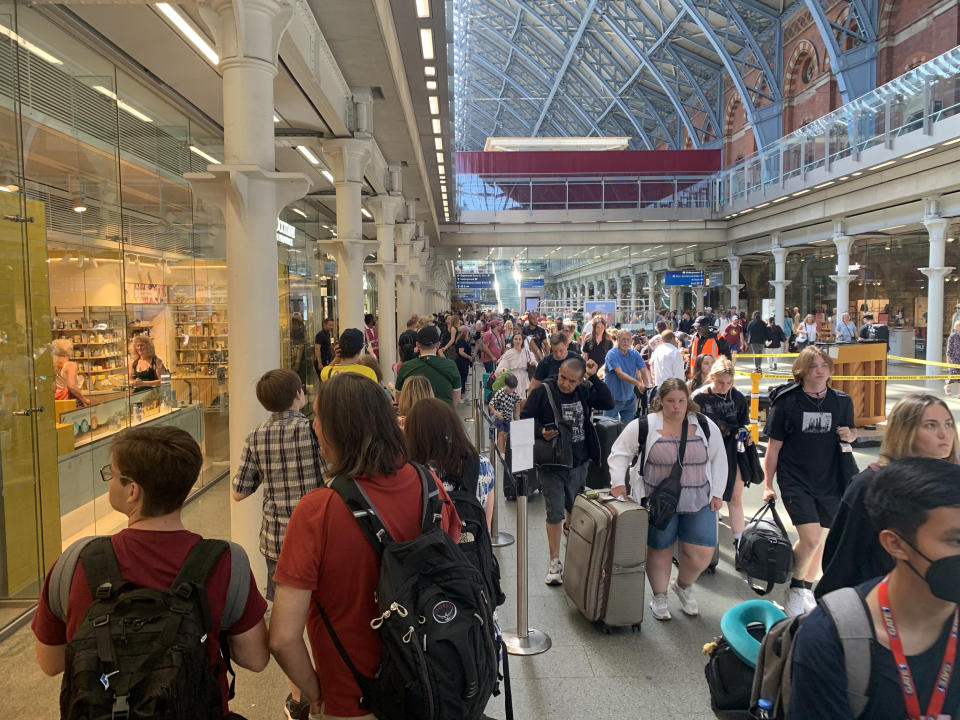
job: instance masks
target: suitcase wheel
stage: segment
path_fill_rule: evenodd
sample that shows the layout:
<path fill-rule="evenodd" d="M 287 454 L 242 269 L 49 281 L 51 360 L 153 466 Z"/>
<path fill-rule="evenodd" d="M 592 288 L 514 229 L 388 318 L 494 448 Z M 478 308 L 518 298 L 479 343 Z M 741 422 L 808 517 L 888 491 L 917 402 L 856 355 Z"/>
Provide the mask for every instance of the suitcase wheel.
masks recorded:
<path fill-rule="evenodd" d="M 710 565 L 705 571 L 705 573 L 713 575 L 714 574 L 716 574 L 717 567 L 714 565 Z"/>
<path fill-rule="evenodd" d="M 631 626 L 632 630 L 632 632 L 640 632 L 642 628 L 641 627 L 641 623 L 636 623 Z"/>

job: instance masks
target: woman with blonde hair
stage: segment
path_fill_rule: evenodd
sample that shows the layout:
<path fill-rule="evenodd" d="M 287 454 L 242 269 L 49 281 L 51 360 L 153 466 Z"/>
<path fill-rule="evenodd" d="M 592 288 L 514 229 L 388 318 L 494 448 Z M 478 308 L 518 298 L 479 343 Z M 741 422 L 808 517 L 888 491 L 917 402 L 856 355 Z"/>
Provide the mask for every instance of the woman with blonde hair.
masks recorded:
<path fill-rule="evenodd" d="M 656 619 L 664 621 L 671 619 L 667 594 L 668 586 L 679 598 L 683 612 L 691 616 L 699 615 L 699 610 L 692 586 L 712 561 L 717 541 L 717 511 L 722 507 L 722 497 L 727 481 L 727 461 L 720 430 L 712 420 L 699 413 L 700 407 L 691 399 L 684 379 L 672 378 L 664 382 L 652 402 L 650 413 L 643 419 L 646 429 L 646 440 L 636 464 L 631 468 L 640 440 L 640 419 L 631 421 L 613 444 L 608 461 L 612 482 L 611 495 L 622 499 L 626 497 L 625 478 L 629 470 L 635 501 L 648 496 L 669 476 L 674 465 L 679 462 L 682 470 L 680 497 L 676 513 L 662 531 L 650 524 L 648 533 L 647 576 L 654 593 L 650 605 Z M 670 583 L 674 549 L 679 537 L 681 546 L 677 579 Z M 686 437 L 684 456 L 680 457 L 681 438 Z"/>
<path fill-rule="evenodd" d="M 168 373 L 161 359 L 156 356 L 155 347 L 151 337 L 144 335 L 138 335 L 131 342 L 131 352 L 133 359 L 130 368 L 130 384 L 136 393 L 159 387 L 161 383 L 161 376 Z"/>
<path fill-rule="evenodd" d="M 54 396 L 56 400 L 66 400 L 72 398 L 76 399 L 83 407 L 90 406 L 90 401 L 86 398 L 80 388 L 77 363 L 71 360 L 73 349 L 73 344 L 68 338 L 53 339 L 51 350 L 54 370 Z"/>
<path fill-rule="evenodd" d="M 871 579 L 885 575 L 894 567 L 894 561 L 880 545 L 877 531 L 869 520 L 864 503 L 866 490 L 882 467 L 895 460 L 907 457 L 923 457 L 941 459 L 957 465 L 960 442 L 952 414 L 943 400 L 927 393 L 914 393 L 904 396 L 887 415 L 887 428 L 881 445 L 879 461 L 854 477 L 844 493 L 838 513 L 827 537 L 823 557 L 823 575 L 816 587 L 815 597 L 842 587 L 852 587 Z"/>
<path fill-rule="evenodd" d="M 416 403 L 423 399 L 435 397 L 432 386 L 427 378 L 423 376 L 410 376 L 405 381 L 402 389 L 399 394 L 398 403 L 398 421 L 401 429 L 404 429 L 405 419 Z"/>

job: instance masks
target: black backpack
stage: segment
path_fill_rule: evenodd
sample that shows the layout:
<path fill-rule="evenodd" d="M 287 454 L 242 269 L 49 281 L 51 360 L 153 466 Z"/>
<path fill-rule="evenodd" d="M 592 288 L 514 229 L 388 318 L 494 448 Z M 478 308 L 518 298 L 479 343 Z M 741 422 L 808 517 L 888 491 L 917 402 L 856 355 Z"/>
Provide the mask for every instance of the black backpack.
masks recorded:
<path fill-rule="evenodd" d="M 401 542 L 392 539 L 364 489 L 350 477 L 337 477 L 330 485 L 343 499 L 356 518 L 364 534 L 380 556 L 380 577 L 375 591 L 380 615 L 371 620 L 371 626 L 378 631 L 382 644 L 381 662 L 374 677 L 362 676 L 348 654 L 322 605 L 316 606 L 336 648 L 361 689 L 361 707 L 381 720 L 479 720 L 491 696 L 498 693 L 498 641 L 493 615 L 495 599 L 488 596 L 489 590 L 481 573 L 441 527 L 442 506 L 433 478 L 425 468 L 414 463 L 422 483 L 423 533 L 413 540 Z"/>
<path fill-rule="evenodd" d="M 214 632 L 205 583 L 222 554 L 231 548 L 227 541 L 201 540 L 191 550 L 181 570 L 169 589 L 140 588 L 122 578 L 110 537 L 98 537 L 88 541 L 66 564 L 74 568 L 77 557 L 83 565 L 94 600 L 76 633 L 67 646 L 60 702 L 63 720 L 147 719 L 156 720 L 223 720 L 223 700 L 218 677 L 210 670 L 206 646 L 207 637 Z M 229 664 L 229 651 L 225 635 L 221 633 L 221 649 Z M 56 575 L 65 579 L 68 593 L 72 572 Z M 51 575 L 50 598 L 59 593 Z M 245 581 L 249 584 L 249 569 L 247 565 Z"/>
<path fill-rule="evenodd" d="M 747 523 L 737 546 L 737 564 L 748 577 L 766 582 L 765 590 L 751 584 L 751 588 L 760 596 L 768 594 L 777 583 L 784 583 L 791 577 L 794 561 L 793 547 L 788 537 L 787 532 L 775 508 L 775 500 L 771 499 Z M 764 517 L 769 510 L 773 520 Z"/>

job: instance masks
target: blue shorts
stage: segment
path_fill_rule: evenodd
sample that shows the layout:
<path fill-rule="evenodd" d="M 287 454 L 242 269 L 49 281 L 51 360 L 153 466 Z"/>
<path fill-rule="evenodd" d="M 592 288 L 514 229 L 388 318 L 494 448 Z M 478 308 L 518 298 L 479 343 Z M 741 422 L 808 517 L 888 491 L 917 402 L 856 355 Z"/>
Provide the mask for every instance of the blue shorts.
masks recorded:
<path fill-rule="evenodd" d="M 662 550 L 670 548 L 675 544 L 677 540 L 694 545 L 709 547 L 717 547 L 717 521 L 716 512 L 712 511 L 708 504 L 696 513 L 679 513 L 674 516 L 664 530 L 659 530 L 652 525 L 648 528 L 648 548 L 656 550 Z"/>

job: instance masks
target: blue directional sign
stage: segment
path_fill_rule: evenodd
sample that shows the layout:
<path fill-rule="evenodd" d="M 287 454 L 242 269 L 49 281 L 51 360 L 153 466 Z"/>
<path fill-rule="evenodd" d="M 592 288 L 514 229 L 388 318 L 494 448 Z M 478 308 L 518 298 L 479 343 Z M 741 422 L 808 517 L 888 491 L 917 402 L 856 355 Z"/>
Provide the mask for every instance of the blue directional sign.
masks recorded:
<path fill-rule="evenodd" d="M 708 282 L 707 284 L 711 287 L 721 286 L 723 283 L 723 271 L 716 271 L 714 272 L 710 272 L 708 278 Z"/>
<path fill-rule="evenodd" d="M 702 271 L 672 271 L 668 270 L 665 274 L 664 286 L 701 286 L 705 285 L 705 273 Z"/>
<path fill-rule="evenodd" d="M 545 286 L 545 282 L 543 278 L 530 278 L 528 279 L 521 279 L 520 284 L 520 289 L 529 289 L 542 288 Z"/>
<path fill-rule="evenodd" d="M 458 289 L 493 289 L 495 276 L 493 273 L 456 273 L 456 285 Z"/>

